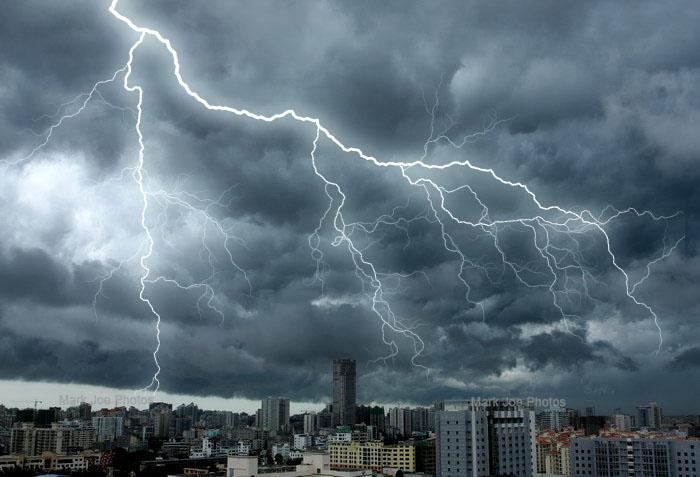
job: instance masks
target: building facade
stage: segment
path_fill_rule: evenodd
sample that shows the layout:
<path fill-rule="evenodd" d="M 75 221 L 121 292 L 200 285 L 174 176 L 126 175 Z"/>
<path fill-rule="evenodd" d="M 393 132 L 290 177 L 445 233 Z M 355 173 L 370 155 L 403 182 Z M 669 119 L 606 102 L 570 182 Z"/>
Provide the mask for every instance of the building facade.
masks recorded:
<path fill-rule="evenodd" d="M 122 436 L 123 432 L 123 418 L 119 416 L 98 416 L 92 418 L 92 426 L 95 430 L 96 438 L 98 442 L 110 441 Z"/>
<path fill-rule="evenodd" d="M 692 440 L 617 438 L 580 438 L 572 439 L 570 451 L 570 469 L 572 477 L 583 476 L 602 476 L 681 477 L 698 477 L 697 451 L 700 447 L 700 441 Z"/>
<path fill-rule="evenodd" d="M 394 445 L 386 445 L 380 441 L 370 441 L 368 442 L 335 442 L 330 444 L 329 449 L 331 467 L 337 469 L 359 469 L 368 468 L 378 472 L 385 468 L 391 468 L 400 469 L 404 472 L 415 472 L 416 467 L 415 448 L 412 442 L 404 442 Z"/>
<path fill-rule="evenodd" d="M 57 425 L 50 427 L 36 427 L 30 423 L 25 423 L 11 429 L 10 448 L 11 454 L 39 455 L 45 452 L 51 452 L 59 455 L 63 455 L 67 454 L 71 443 L 71 429 Z"/>
<path fill-rule="evenodd" d="M 319 430 L 319 417 L 317 413 L 308 413 L 304 414 L 303 421 L 303 430 L 304 434 L 313 434 Z"/>
<path fill-rule="evenodd" d="M 332 367 L 332 426 L 351 425 L 355 425 L 356 397 L 356 362 L 352 359 L 334 359 Z"/>
<path fill-rule="evenodd" d="M 264 430 L 274 433 L 282 431 L 286 431 L 289 429 L 290 407 L 290 400 L 285 398 L 277 397 L 269 397 L 262 400 L 261 415 L 262 421 L 260 427 Z"/>
<path fill-rule="evenodd" d="M 652 402 L 646 405 L 637 406 L 637 426 L 641 428 L 658 429 L 661 427 L 662 411 L 656 402 Z"/>
<path fill-rule="evenodd" d="M 529 477 L 535 474 L 535 417 L 533 411 L 506 403 L 494 402 L 484 406 L 468 402 L 445 404 L 445 410 L 436 413 L 436 475 L 443 477 L 471 476 L 475 477 L 497 475 L 516 475 L 520 477 Z"/>

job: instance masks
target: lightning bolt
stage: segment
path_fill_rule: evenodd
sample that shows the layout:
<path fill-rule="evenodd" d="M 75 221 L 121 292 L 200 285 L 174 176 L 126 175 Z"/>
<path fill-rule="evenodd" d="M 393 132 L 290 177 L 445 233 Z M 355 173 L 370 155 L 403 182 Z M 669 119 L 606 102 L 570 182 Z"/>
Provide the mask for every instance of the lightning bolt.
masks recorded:
<path fill-rule="evenodd" d="M 236 263 L 228 242 L 241 240 L 211 212 L 214 207 L 231 205 L 223 202 L 228 189 L 215 201 L 182 191 L 149 190 L 142 125 L 144 88 L 131 81 L 134 54 L 147 37 L 153 39 L 166 49 L 172 61 L 174 79 L 187 96 L 206 109 L 265 123 L 286 119 L 309 125 L 314 131 L 309 157 L 315 175 L 323 184 L 327 205 L 308 241 L 311 257 L 315 264 L 314 279 L 319 282 L 323 295 L 328 267 L 324 259 L 322 233 L 329 227 L 333 236 L 329 246 L 344 248 L 353 263 L 358 280 L 371 292 L 371 310 L 379 320 L 383 342 L 391 351 L 379 360 L 391 360 L 399 354 L 399 346 L 393 336 L 401 336 L 412 343 L 411 364 L 427 370 L 418 360 L 426 348 L 419 334 L 393 311 L 388 296 L 400 291 L 401 280 L 420 275 L 431 285 L 428 275 L 421 270 L 391 273 L 379 270 L 365 252 L 374 242 L 370 238 L 383 227 L 394 227 L 405 232 L 407 244 L 411 241 L 409 225 L 421 221 L 439 228 L 442 247 L 457 258 L 457 278 L 464 290 L 465 303 L 485 320 L 486 310 L 483 301 L 476 296 L 467 275 L 469 271 L 476 271 L 496 285 L 508 270 L 525 287 L 546 290 L 551 296 L 553 306 L 569 331 L 568 321 L 579 317 L 567 309 L 567 302 L 590 298 L 589 285 L 599 280 L 587 266 L 579 237 L 595 234 L 604 241 L 608 261 L 624 281 L 624 293 L 631 302 L 651 317 L 658 331 L 658 353 L 663 345 L 663 335 L 657 313 L 634 294 L 649 276 L 651 267 L 671 254 L 683 238 L 668 247 L 665 242 L 661 254 L 646 264 L 643 277 L 634 283 L 614 253 L 606 226 L 623 215 L 634 215 L 657 221 L 669 221 L 680 213 L 662 216 L 632 208 L 618 210 L 608 205 L 597 217 L 590 211 L 543 203 L 527 184 L 504 177 L 491 168 L 477 165 L 467 159 L 438 163 L 428 162 L 435 147 L 461 148 L 486 136 L 498 126 L 512 118 L 500 119 L 493 113 L 483 130 L 456 138 L 449 136 L 455 124 L 449 117 L 443 128 L 438 128 L 439 95 L 436 90 L 432 107 L 425 103 L 430 120 L 430 128 L 420 159 L 409 161 L 383 161 L 357 147 L 346 145 L 317 118 L 288 109 L 275 114 L 265 115 L 227 105 L 213 104 L 196 92 L 182 76 L 179 54 L 170 40 L 158 31 L 138 24 L 118 11 L 118 0 L 112 0 L 108 9 L 112 16 L 139 36 L 129 49 L 127 62 L 109 78 L 95 83 L 90 90 L 59 106 L 55 113 L 44 118 L 53 119 L 66 109 L 78 103 L 76 111 L 64 114 L 39 136 L 44 139 L 26 155 L 8 164 L 18 165 L 28 161 L 49 142 L 55 129 L 84 110 L 90 100 L 96 97 L 106 103 L 98 89 L 123 75 L 122 88 L 136 97 L 135 128 L 138 141 L 138 157 L 135 165 L 122 170 L 118 180 L 130 173 L 141 197 L 139 223 L 145 239 L 136 256 L 140 268 L 138 297 L 146 306 L 154 320 L 156 345 L 152 354 L 156 370 L 146 390 L 159 391 L 161 367 L 158 360 L 162 317 L 147 295 L 147 287 L 157 284 L 170 285 L 184 291 L 201 290 L 197 305 L 201 317 L 203 306 L 224 320 L 224 312 L 217 304 L 213 282 L 217 272 L 216 255 L 208 245 L 207 230 L 212 229 L 222 241 L 228 264 L 245 278 L 251 295 L 252 285 L 245 270 Z M 409 209 L 409 202 L 395 207 L 371 222 L 347 222 L 343 213 L 347 196 L 340 185 L 320 169 L 317 156 L 322 139 L 343 153 L 381 169 L 397 171 L 405 182 L 425 199 L 426 209 L 413 216 L 402 214 Z M 155 247 L 153 228 L 147 221 L 148 212 L 155 204 L 166 217 L 166 207 L 176 207 L 198 217 L 202 224 L 202 249 L 207 257 L 211 274 L 203 280 L 186 283 L 164 275 L 155 275 L 149 266 Z M 432 176 L 455 170 L 466 170 L 474 176 L 523 194 L 538 212 L 520 217 L 495 218 L 473 184 L 448 187 Z M 500 259 L 500 264 L 471 257 L 450 228 L 473 231 L 477 237 L 489 240 Z M 522 263 L 510 256 L 502 241 L 503 232 L 525 232 L 540 262 Z M 465 192 L 480 212 L 476 218 L 465 217 L 448 206 L 451 199 Z M 126 263 L 122 261 L 101 278 L 93 302 L 94 313 L 104 284 Z M 358 237 L 370 239 L 366 247 L 358 246 Z"/>

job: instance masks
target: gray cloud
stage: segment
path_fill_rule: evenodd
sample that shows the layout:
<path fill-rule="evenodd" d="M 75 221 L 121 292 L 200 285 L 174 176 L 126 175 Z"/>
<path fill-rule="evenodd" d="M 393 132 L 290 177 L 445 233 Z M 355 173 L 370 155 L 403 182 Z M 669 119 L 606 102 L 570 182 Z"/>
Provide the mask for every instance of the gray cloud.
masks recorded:
<path fill-rule="evenodd" d="M 398 354 L 384 364 L 371 364 L 388 353 L 367 280 L 358 280 L 351 256 L 329 220 L 318 231 L 324 262 L 320 273 L 308 242 L 336 189 L 325 189 L 310 163 L 314 128 L 287 120 L 266 124 L 205 110 L 185 95 L 173 79 L 170 58 L 151 38 L 136 52 L 132 81 L 143 86 L 146 187 L 151 194 L 146 219 L 154 238 L 154 254 L 147 260 L 152 277 L 168 277 L 191 289 L 182 292 L 171 281 L 148 284 L 146 294 L 162 314 L 161 382 L 169 392 L 256 398 L 273 393 L 311 401 L 327 398 L 329 359 L 350 354 L 363 363 L 360 395 L 366 400 L 424 402 L 468 394 L 553 393 L 576 400 L 631 404 L 645 393 L 640 382 L 662 379 L 669 395 L 648 397 L 685 411 L 691 404 L 685 375 L 695 367 L 697 333 L 689 318 L 696 315 L 698 193 L 700 53 L 699 10 L 694 3 L 619 5 L 595 2 L 561 8 L 555 1 L 536 4 L 444 2 L 440 5 L 368 2 L 295 4 L 274 1 L 240 3 L 122 2 L 119 8 L 141 24 L 159 28 L 178 49 L 184 77 L 209 100 L 267 113 L 290 109 L 319 118 L 346 144 L 357 146 L 383 161 L 417 160 L 430 133 L 433 103 L 437 98 L 432 127 L 456 141 L 487 126 L 495 118 L 505 121 L 456 150 L 441 140 L 427 148 L 426 163 L 467 159 L 510 180 L 526 183 L 542 202 L 601 213 L 606 205 L 682 215 L 664 222 L 625 215 L 606 226 L 617 261 L 635 283 L 646 275 L 646 264 L 664 254 L 685 233 L 686 238 L 671 256 L 653 265 L 637 292 L 656 309 L 665 344 L 656 356 L 658 332 L 648 313 L 628 300 L 622 275 L 612 264 L 602 234 L 589 229 L 573 236 L 551 231 L 551 243 L 579 253 L 556 257 L 563 264 L 585 266 L 589 299 L 573 292 L 556 295 L 569 316 L 565 324 L 553 302 L 548 264 L 532 246 L 535 223 L 499 227 L 495 237 L 480 229 L 459 226 L 429 208 L 439 197 L 405 181 L 397 168 L 377 168 L 321 139 L 316 150 L 317 169 L 346 193 L 343 217 L 364 257 L 375 265 L 400 324 L 420 334 L 426 349 L 418 361 L 431 369 L 430 377 L 410 364 L 414 342 L 385 328 L 385 339 L 398 345 Z M 136 158 L 135 97 L 122 90 L 120 81 L 103 87 L 81 116 L 67 120 L 44 148 L 22 166 L 2 166 L 0 231 L 1 377 L 141 387 L 152 374 L 153 318 L 138 297 L 139 255 L 146 247 L 140 221 L 140 194 L 130 175 Z M 34 148 L 55 118 L 43 117 L 124 65 L 134 34 L 108 14 L 105 3 L 64 3 L 8 5 L 0 25 L 0 75 L 0 153 L 4 161 L 21 158 Z M 492 218 L 534 211 L 527 194 L 497 185 L 490 176 L 455 167 L 446 172 L 406 171 L 410 178 L 426 177 L 452 188 L 468 182 L 489 205 Z M 483 211 L 467 190 L 448 196 L 450 209 L 477 221 Z M 439 218 L 467 258 L 445 249 Z M 209 216 L 166 200 L 165 193 L 192 201 Z M 583 289 L 582 277 L 573 272 L 565 278 L 572 288 Z M 101 279 L 108 277 L 97 300 L 97 319 L 91 307 Z M 505 265 L 493 241 L 513 260 Z M 62 326 L 78 327 L 79 334 L 62 333 Z M 552 288 L 564 287 L 564 273 Z"/>

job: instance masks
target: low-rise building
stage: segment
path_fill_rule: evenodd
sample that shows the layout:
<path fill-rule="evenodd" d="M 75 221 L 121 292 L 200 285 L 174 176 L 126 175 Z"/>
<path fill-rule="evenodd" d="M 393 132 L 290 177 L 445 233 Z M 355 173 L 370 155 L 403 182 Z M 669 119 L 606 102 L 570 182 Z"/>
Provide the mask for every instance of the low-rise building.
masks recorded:
<path fill-rule="evenodd" d="M 293 443 L 295 449 L 303 450 L 310 449 L 313 445 L 313 436 L 308 434 L 295 434 Z"/>
<path fill-rule="evenodd" d="M 415 448 L 412 442 L 403 442 L 396 445 L 385 445 L 380 441 L 371 441 L 367 442 L 336 442 L 329 445 L 330 460 L 332 468 L 341 469 L 358 469 L 367 468 L 380 472 L 384 467 L 399 468 L 406 472 L 414 472 L 416 467 Z"/>
<path fill-rule="evenodd" d="M 303 460 L 301 464 L 293 466 L 273 466 L 259 467 L 257 456 L 239 456 L 229 457 L 227 463 L 226 477 L 258 477 L 262 475 L 266 477 L 309 477 L 313 476 L 320 477 L 372 477 L 372 471 L 368 469 L 352 470 L 343 470 L 333 469 L 330 462 L 329 454 L 320 452 L 308 452 L 303 454 Z"/>
<path fill-rule="evenodd" d="M 44 452 L 39 455 L 30 456 L 22 454 L 16 454 L 4 456 L 0 456 L 0 470 L 19 469 L 29 470 L 54 471 L 74 472 L 85 471 L 99 461 L 100 453 L 83 453 L 75 455 L 60 455 L 53 452 Z"/>

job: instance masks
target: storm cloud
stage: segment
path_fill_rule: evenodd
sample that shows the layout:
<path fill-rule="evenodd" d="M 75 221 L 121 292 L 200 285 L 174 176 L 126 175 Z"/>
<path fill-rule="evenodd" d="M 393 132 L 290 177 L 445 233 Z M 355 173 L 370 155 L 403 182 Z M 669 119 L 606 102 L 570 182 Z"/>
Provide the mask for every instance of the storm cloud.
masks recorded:
<path fill-rule="evenodd" d="M 178 51 L 183 78 L 208 101 L 269 115 L 292 108 L 303 116 L 317 117 L 345 145 L 357 147 L 381 162 L 422 160 L 429 165 L 462 160 L 528 186 L 542 204 L 590 213 L 601 221 L 628 207 L 657 214 L 623 214 L 598 229 L 578 223 L 574 234 L 546 225 L 563 217 L 557 211 L 539 210 L 524 189 L 509 187 L 467 166 L 446 169 L 381 167 L 339 149 L 322 135 L 314 148 L 315 127 L 289 119 L 261 122 L 203 108 L 177 85 L 169 52 L 149 35 L 135 52 L 130 82 L 143 88 L 144 182 L 149 201 L 144 219 L 154 242 L 144 294 L 161 314 L 160 389 L 173 393 L 257 399 L 272 394 L 308 401 L 328 400 L 330 359 L 352 355 L 360 362 L 359 396 L 365 401 L 422 403 L 471 395 L 557 395 L 572 402 L 617 407 L 653 399 L 674 410 L 693 411 L 696 389 L 700 262 L 697 255 L 700 161 L 700 8 L 694 2 L 605 3 L 421 2 L 121 2 L 117 7 L 138 24 L 159 30 Z M 141 260 L 151 247 L 141 224 L 142 196 L 132 177 L 138 156 L 137 95 L 123 90 L 123 74 L 97 90 L 83 111 L 52 129 L 62 115 L 77 111 L 93 85 L 124 66 L 137 35 L 108 12 L 108 2 L 10 2 L 0 20 L 0 155 L 0 379 L 71 382 L 141 389 L 154 373 L 155 318 L 140 297 Z M 335 226 L 343 220 L 355 246 L 374 267 L 394 316 L 378 305 L 395 332 L 371 309 L 376 283 L 358 271 L 357 259 Z M 478 221 L 485 214 L 474 193 L 489 206 L 488 220 L 537 216 L 541 218 L 489 228 L 463 226 L 435 207 L 440 195 L 419 180 L 437 182 L 447 190 L 445 205 L 464 220 Z M 554 282 L 541 248 L 546 242 L 559 269 Z M 629 287 L 657 316 L 628 296 Z M 343 199 L 342 219 L 334 214 Z"/>

